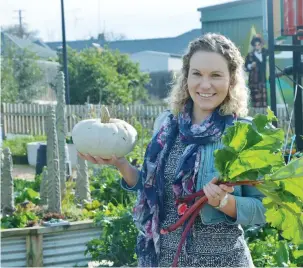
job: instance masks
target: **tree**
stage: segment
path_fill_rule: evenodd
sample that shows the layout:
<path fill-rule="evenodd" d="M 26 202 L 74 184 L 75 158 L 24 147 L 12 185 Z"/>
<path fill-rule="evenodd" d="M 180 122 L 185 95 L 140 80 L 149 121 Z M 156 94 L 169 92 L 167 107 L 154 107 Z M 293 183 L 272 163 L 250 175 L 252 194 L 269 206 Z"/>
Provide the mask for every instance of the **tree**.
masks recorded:
<path fill-rule="evenodd" d="M 43 74 L 36 61 L 38 59 L 37 56 L 26 49 L 15 49 L 15 48 L 6 46 L 1 57 L 1 72 L 2 102 L 18 102 L 29 103 L 39 96 L 41 90 L 43 78 Z"/>
<path fill-rule="evenodd" d="M 3 31 L 18 37 L 22 39 L 24 38 L 26 39 L 30 39 L 34 40 L 39 38 L 38 37 L 39 32 L 37 31 L 33 31 L 29 30 L 29 28 L 27 24 L 22 24 L 21 28 L 20 25 L 11 25 L 4 27 L 3 26 Z"/>
<path fill-rule="evenodd" d="M 117 41 L 126 40 L 127 38 L 125 34 L 119 33 L 109 32 L 105 32 L 105 40 L 108 41 Z"/>
<path fill-rule="evenodd" d="M 128 56 L 117 51 L 111 51 L 107 49 L 99 49 L 91 48 L 78 52 L 69 48 L 68 49 L 68 68 L 69 76 L 70 98 L 71 104 L 84 104 L 89 96 L 90 103 L 101 103 L 106 105 L 115 104 L 128 104 L 137 101 L 147 99 L 147 95 L 145 85 L 149 82 L 149 78 L 148 74 L 141 73 L 138 64 L 132 62 Z M 62 56 L 59 54 L 59 59 L 62 69 Z"/>

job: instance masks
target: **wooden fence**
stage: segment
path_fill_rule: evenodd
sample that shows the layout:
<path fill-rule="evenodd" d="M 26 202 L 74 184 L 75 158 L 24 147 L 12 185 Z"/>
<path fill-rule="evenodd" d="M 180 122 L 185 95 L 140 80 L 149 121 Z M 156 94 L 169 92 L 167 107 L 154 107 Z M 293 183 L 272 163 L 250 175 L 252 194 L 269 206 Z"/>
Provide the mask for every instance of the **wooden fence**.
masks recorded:
<path fill-rule="evenodd" d="M 3 103 L 1 107 L 3 129 L 4 133 L 17 134 L 45 135 L 45 125 L 47 105 L 35 104 L 11 104 Z M 152 129 L 155 118 L 168 107 L 167 106 L 135 105 L 117 105 L 115 106 L 109 106 L 109 109 L 111 116 L 124 120 L 132 124 L 136 118 L 145 128 Z M 91 113 L 92 117 L 100 117 L 100 107 L 97 105 L 67 105 L 66 109 L 67 131 L 70 132 L 76 123 L 80 120 L 87 118 Z M 279 119 L 278 126 L 286 130 L 288 123 L 286 109 L 284 108 L 278 108 L 277 114 Z M 257 113 L 266 113 L 266 109 L 261 108 L 250 109 L 250 115 L 252 116 Z"/>

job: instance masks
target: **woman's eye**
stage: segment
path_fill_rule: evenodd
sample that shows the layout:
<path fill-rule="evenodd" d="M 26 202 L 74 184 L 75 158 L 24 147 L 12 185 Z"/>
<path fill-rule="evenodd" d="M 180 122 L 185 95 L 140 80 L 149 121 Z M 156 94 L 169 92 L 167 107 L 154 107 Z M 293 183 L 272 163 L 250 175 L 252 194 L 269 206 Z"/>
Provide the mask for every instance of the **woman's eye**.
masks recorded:
<path fill-rule="evenodd" d="M 219 74 L 214 74 L 211 76 L 216 77 L 221 77 L 221 75 Z"/>
<path fill-rule="evenodd" d="M 200 73 L 196 72 L 194 72 L 193 75 L 201 76 L 200 75 Z"/>

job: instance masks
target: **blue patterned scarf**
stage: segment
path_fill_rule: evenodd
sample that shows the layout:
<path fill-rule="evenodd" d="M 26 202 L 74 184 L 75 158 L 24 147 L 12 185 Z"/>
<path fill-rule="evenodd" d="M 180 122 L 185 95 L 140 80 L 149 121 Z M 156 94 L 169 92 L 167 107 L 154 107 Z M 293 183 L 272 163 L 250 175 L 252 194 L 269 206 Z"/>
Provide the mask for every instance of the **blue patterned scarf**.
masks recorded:
<path fill-rule="evenodd" d="M 200 150 L 203 145 L 220 140 L 225 128 L 227 119 L 232 119 L 234 116 L 221 116 L 218 108 L 200 125 L 192 124 L 191 119 L 193 103 L 190 99 L 185 106 L 184 111 L 177 116 L 170 114 L 162 125 L 158 133 L 153 138 L 147 148 L 141 173 L 140 182 L 142 182 L 142 188 L 138 192 L 137 202 L 133 210 L 134 222 L 139 230 L 139 234 L 137 242 L 136 251 L 139 261 L 139 266 L 157 266 L 158 259 L 160 252 L 160 227 L 159 222 L 163 221 L 164 215 L 163 203 L 164 185 L 164 168 L 170 151 L 178 135 L 180 135 L 181 142 L 187 145 L 177 165 L 175 179 L 173 183 L 173 190 L 175 198 L 195 192 L 195 179 L 198 172 L 200 161 Z"/>

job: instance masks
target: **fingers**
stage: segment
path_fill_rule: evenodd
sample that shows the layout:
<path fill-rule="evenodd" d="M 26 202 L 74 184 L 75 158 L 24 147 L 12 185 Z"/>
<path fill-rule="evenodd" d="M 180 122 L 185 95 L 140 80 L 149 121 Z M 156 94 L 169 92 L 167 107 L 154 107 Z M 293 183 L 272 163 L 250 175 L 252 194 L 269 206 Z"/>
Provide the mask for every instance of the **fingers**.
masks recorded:
<path fill-rule="evenodd" d="M 78 152 L 78 156 L 84 160 L 89 161 L 96 164 L 96 160 L 95 160 L 90 156 L 89 155 Z"/>
<path fill-rule="evenodd" d="M 224 191 L 228 193 L 230 193 L 234 192 L 234 187 L 227 186 L 222 184 L 223 185 L 219 185 L 220 188 Z"/>
<path fill-rule="evenodd" d="M 216 184 L 218 182 L 218 178 L 214 177 L 210 182 L 211 183 Z"/>
<path fill-rule="evenodd" d="M 109 164 L 108 161 L 109 163 L 110 159 L 104 159 L 99 156 L 95 156 L 93 157 L 97 162 L 99 164 Z"/>
<path fill-rule="evenodd" d="M 217 189 L 213 186 L 217 186 L 213 184 L 208 184 L 208 185 L 207 187 L 209 192 L 213 198 L 217 199 L 219 198 L 220 200 L 220 196 L 221 188 L 220 190 L 219 188 L 220 191 L 217 191 L 219 190 Z"/>
<path fill-rule="evenodd" d="M 227 186 L 223 184 L 218 186 L 217 184 L 218 180 L 217 178 L 213 178 L 208 184 L 203 187 L 204 192 L 208 200 L 208 203 L 213 206 L 217 206 L 227 193 L 231 193 L 235 190 L 233 189 L 235 188 Z"/>
<path fill-rule="evenodd" d="M 104 164 L 104 159 L 103 159 L 99 157 L 94 157 L 88 154 L 85 154 L 78 152 L 79 157 L 81 157 L 81 158 L 94 164 Z"/>
<path fill-rule="evenodd" d="M 212 188 L 211 189 L 210 184 L 207 185 L 203 188 L 205 195 L 206 196 L 208 200 L 208 204 L 212 205 L 210 206 L 215 206 L 219 205 L 220 201 L 220 196 L 216 194 Z"/>

